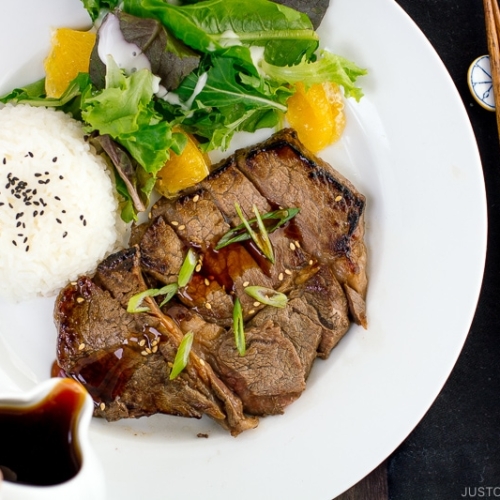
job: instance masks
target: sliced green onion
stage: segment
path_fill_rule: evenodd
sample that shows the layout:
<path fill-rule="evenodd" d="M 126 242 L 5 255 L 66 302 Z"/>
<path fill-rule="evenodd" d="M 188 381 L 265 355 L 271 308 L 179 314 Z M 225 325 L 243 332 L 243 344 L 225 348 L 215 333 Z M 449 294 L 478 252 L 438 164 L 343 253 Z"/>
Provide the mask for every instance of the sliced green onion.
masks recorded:
<path fill-rule="evenodd" d="M 240 299 L 236 298 L 234 303 L 233 312 L 233 328 L 236 347 L 240 355 L 240 356 L 244 356 L 246 352 L 246 341 L 245 337 L 243 317 L 241 304 Z"/>
<path fill-rule="evenodd" d="M 288 300 L 286 295 L 275 290 L 260 286 L 249 286 L 244 288 L 244 291 L 250 296 L 263 304 L 279 308 L 285 308 Z"/>
<path fill-rule="evenodd" d="M 127 312 L 131 313 L 135 313 L 148 312 L 150 309 L 147 307 L 141 307 L 143 300 L 147 297 L 155 297 L 159 295 L 166 295 L 160 305 L 161 308 L 165 304 L 176 294 L 178 287 L 177 283 L 173 283 L 159 289 L 149 289 L 134 295 L 130 298 L 127 307 Z"/>
<path fill-rule="evenodd" d="M 190 248 L 187 253 L 180 270 L 177 283 L 179 287 L 183 287 L 188 284 L 195 270 L 198 258 L 195 252 Z"/>
<path fill-rule="evenodd" d="M 169 377 L 170 381 L 171 380 L 175 379 L 184 369 L 187 365 L 193 341 L 194 335 L 191 331 L 185 334 L 179 345 Z"/>
<path fill-rule="evenodd" d="M 290 208 L 286 209 L 281 209 L 263 214 L 260 215 L 262 221 L 267 220 L 275 220 L 275 224 L 270 224 L 267 228 L 267 233 L 270 234 L 290 220 L 298 214 L 300 210 L 299 208 Z M 220 239 L 215 249 L 218 250 L 233 243 L 249 240 L 251 237 L 247 231 L 244 222 L 229 231 Z M 247 223 L 251 225 L 257 223 L 257 218 L 249 219 Z"/>
<path fill-rule="evenodd" d="M 259 230 L 259 233 L 255 232 L 243 214 L 243 213 L 239 204 L 235 202 L 235 208 L 238 215 L 244 225 L 246 230 L 254 242 L 263 254 L 269 260 L 274 263 L 274 255 L 271 244 L 268 237 L 267 231 L 264 226 L 257 208 L 254 204 L 253 209 L 256 215 L 256 219 Z"/>
<path fill-rule="evenodd" d="M 178 289 L 178 284 L 176 283 L 172 283 L 158 290 L 161 292 L 157 295 L 165 295 L 165 296 L 160 304 L 160 308 L 161 307 L 170 301 L 175 294 L 177 293 Z"/>
<path fill-rule="evenodd" d="M 254 203 L 253 207 L 253 211 L 256 217 L 258 228 L 259 226 L 259 233 L 258 237 L 260 242 L 260 247 L 263 253 L 268 259 L 271 263 L 275 263 L 273 248 L 267 231 L 265 227 L 257 207 Z"/>
<path fill-rule="evenodd" d="M 258 245 L 258 238 L 256 232 L 254 231 L 249 223 L 243 214 L 243 213 L 239 204 L 235 202 L 235 208 L 238 215 L 247 232 L 255 243 Z"/>

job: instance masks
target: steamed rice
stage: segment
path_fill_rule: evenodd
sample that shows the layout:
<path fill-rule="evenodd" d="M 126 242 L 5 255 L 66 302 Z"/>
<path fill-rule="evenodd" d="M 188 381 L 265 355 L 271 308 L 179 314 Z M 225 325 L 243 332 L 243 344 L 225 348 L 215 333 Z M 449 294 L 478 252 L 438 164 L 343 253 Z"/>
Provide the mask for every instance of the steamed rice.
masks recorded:
<path fill-rule="evenodd" d="M 51 109 L 21 105 L 0 108 L 0 296 L 11 301 L 51 295 L 79 275 L 91 272 L 104 257 L 119 246 L 123 237 L 124 226 L 119 222 L 118 205 L 112 180 L 106 169 L 104 161 L 94 154 L 85 140 L 82 125 L 64 113 Z"/>

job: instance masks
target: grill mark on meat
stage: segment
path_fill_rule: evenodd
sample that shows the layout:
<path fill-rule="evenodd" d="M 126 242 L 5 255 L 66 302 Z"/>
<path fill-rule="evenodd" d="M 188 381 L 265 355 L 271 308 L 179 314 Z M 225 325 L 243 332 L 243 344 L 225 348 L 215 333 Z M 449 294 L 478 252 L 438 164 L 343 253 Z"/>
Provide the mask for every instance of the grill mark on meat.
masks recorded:
<path fill-rule="evenodd" d="M 140 263 L 143 270 L 164 284 L 168 284 L 176 282 L 183 260 L 185 253 L 185 246 L 177 236 L 174 230 L 165 220 L 161 215 L 148 224 L 143 224 L 133 229 L 130 244 L 138 244 L 141 252 L 141 259 Z"/>

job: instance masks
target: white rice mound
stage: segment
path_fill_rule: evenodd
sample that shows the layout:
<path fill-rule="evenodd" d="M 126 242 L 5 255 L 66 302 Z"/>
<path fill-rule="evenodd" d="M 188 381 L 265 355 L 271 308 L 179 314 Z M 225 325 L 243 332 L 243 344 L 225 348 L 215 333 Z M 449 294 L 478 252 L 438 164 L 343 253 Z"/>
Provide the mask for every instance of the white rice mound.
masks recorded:
<path fill-rule="evenodd" d="M 0 109 L 0 298 L 15 302 L 40 296 L 50 296 L 80 275 L 93 272 L 99 262 L 123 243 L 125 225 L 120 222 L 118 204 L 113 183 L 103 159 L 99 158 L 84 139 L 85 133 L 81 124 L 62 112 L 48 108 L 23 105 L 7 105 Z"/>

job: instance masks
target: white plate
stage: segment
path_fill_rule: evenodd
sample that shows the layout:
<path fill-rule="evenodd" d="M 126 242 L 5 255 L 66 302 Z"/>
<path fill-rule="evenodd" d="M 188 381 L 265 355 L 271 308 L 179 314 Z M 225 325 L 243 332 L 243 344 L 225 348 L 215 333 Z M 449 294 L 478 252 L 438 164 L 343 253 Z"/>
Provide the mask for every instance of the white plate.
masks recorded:
<path fill-rule="evenodd" d="M 348 102 L 348 127 L 342 141 L 322 154 L 357 185 L 368 198 L 367 221 L 370 284 L 368 299 L 369 330 L 353 327 L 327 361 L 316 362 L 305 392 L 282 416 L 263 419 L 259 427 L 233 439 L 207 419 L 199 421 L 160 416 L 110 424 L 96 419 L 92 426 L 92 441 L 104 463 L 110 499 L 161 498 L 193 499 L 330 500 L 354 484 L 386 458 L 406 437 L 429 408 L 447 378 L 459 354 L 471 324 L 481 284 L 485 256 L 487 224 L 482 170 L 473 134 L 458 93 L 435 52 L 419 30 L 392 0 L 334 0 L 320 29 L 324 45 L 369 69 L 369 76 L 361 80 L 366 96 L 359 104 Z M 78 0 L 18 0 L 14 8 L 4 1 L 0 7 L 1 72 L 0 91 L 42 75 L 41 61 L 49 43 L 49 27 L 62 25 L 83 26 L 87 20 Z M 47 377 L 54 354 L 55 333 L 52 323 L 52 300 L 44 299 L 13 306 L 0 302 L 0 388 L 24 389 Z M 198 431 L 210 434 L 208 439 L 197 438 Z"/>

